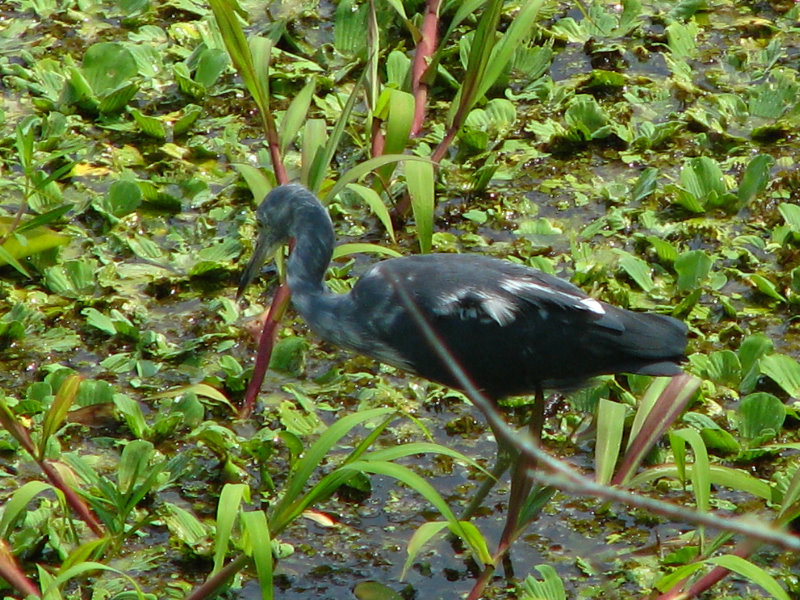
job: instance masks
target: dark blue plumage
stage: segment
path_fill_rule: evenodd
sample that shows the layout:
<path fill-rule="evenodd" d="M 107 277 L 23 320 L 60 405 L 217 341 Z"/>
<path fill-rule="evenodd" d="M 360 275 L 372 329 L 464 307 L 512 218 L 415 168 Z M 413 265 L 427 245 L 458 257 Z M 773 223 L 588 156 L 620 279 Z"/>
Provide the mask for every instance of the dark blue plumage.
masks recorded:
<path fill-rule="evenodd" d="M 254 277 L 272 249 L 294 238 L 295 244 L 287 263 L 287 279 L 295 308 L 317 334 L 325 340 L 452 387 L 459 387 L 457 381 L 427 342 L 390 283 L 402 284 L 436 334 L 476 385 L 492 398 L 531 393 L 543 388 L 572 389 L 591 376 L 624 372 L 654 375 L 677 375 L 685 352 L 687 328 L 682 322 L 667 316 L 620 309 L 594 299 L 563 280 L 508 261 L 477 255 L 434 254 L 386 260 L 373 265 L 347 295 L 332 294 L 323 283 L 335 239 L 328 214 L 315 196 L 298 184 L 274 188 L 258 209 L 259 236 L 253 256 L 242 276 L 239 293 Z"/>

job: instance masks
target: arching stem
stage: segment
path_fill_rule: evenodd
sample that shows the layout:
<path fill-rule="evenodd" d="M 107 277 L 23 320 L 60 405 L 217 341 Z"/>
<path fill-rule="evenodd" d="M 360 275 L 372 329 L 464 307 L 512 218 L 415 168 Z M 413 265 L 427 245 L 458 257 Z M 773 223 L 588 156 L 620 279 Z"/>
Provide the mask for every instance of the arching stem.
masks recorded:
<path fill-rule="evenodd" d="M 275 294 L 266 319 L 260 338 L 253 373 L 246 392 L 244 402 L 239 413 L 240 418 L 245 419 L 250 416 L 254 408 L 256 399 L 264 379 L 270 360 L 277 332 L 278 325 L 288 305 L 291 294 L 286 283 L 282 283 Z"/>

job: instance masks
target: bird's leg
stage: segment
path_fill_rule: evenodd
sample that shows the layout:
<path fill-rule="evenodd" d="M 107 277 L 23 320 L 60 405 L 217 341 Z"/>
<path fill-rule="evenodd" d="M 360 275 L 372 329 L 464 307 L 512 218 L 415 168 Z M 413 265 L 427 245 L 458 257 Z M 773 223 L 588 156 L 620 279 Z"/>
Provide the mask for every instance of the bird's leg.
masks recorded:
<path fill-rule="evenodd" d="M 469 504 L 461 514 L 461 520 L 466 520 L 470 519 L 481 505 L 488 494 L 497 482 L 508 469 L 511 464 L 517 462 L 516 457 L 517 451 L 503 442 L 503 438 L 492 428 L 498 446 L 495 464 L 484 481 L 473 496 Z"/>
<path fill-rule="evenodd" d="M 519 517 L 533 486 L 536 463 L 535 459 L 523 457 L 517 449 L 511 479 L 511 485 L 506 523 L 495 556 L 500 558 L 505 554 L 518 533 Z M 544 399 L 542 389 L 537 386 L 531 418 L 528 427 L 533 443 L 540 445 L 544 419 Z"/>

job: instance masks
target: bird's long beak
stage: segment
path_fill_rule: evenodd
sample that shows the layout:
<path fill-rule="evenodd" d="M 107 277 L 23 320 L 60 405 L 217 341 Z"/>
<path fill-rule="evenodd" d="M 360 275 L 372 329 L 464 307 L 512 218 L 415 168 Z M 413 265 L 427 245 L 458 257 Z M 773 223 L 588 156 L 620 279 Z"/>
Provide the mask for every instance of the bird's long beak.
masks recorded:
<path fill-rule="evenodd" d="M 241 276 L 236 296 L 237 300 L 240 299 L 245 289 L 256 277 L 264 264 L 275 252 L 276 248 L 270 244 L 264 232 L 259 232 L 252 255 Z"/>

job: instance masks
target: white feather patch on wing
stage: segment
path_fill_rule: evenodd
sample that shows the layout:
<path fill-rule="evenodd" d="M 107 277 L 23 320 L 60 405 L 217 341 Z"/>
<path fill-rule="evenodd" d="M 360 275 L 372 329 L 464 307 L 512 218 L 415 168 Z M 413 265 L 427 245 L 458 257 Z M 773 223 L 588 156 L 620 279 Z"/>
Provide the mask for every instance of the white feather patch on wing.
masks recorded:
<path fill-rule="evenodd" d="M 461 319 L 480 319 L 486 316 L 501 326 L 507 326 L 516 319 L 517 307 L 513 301 L 503 296 L 471 288 L 465 288 L 441 296 L 435 312 L 442 315 L 458 314 Z"/>
<path fill-rule="evenodd" d="M 555 301 L 574 306 L 576 309 L 584 309 L 599 315 L 604 315 L 606 312 L 601 303 L 590 297 L 583 297 L 572 294 L 528 280 L 512 279 L 504 279 L 499 282 L 499 286 L 506 291 L 513 294 L 538 294 L 544 299 L 550 297 Z"/>

